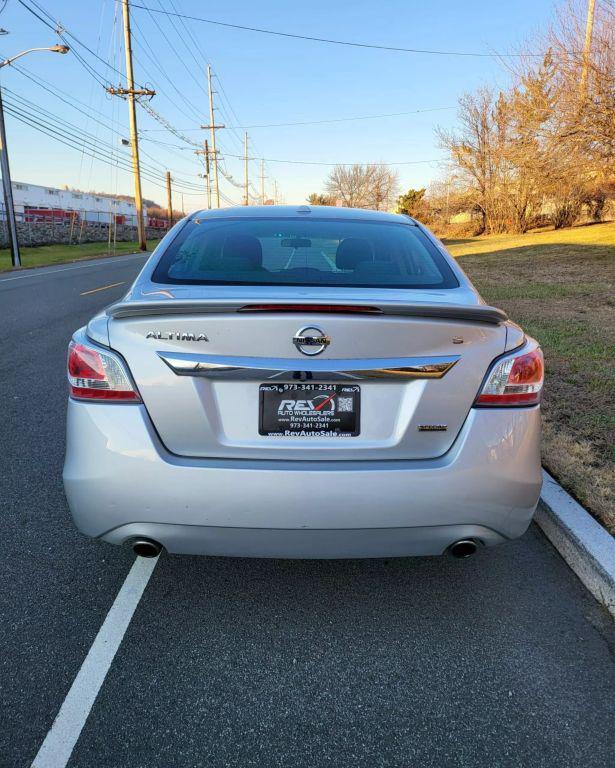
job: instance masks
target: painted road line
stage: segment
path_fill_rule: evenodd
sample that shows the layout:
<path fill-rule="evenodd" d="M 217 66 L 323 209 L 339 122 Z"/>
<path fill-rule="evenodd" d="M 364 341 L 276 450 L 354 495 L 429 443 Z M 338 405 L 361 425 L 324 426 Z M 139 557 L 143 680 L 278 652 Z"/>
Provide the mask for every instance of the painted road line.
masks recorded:
<path fill-rule="evenodd" d="M 126 281 L 122 281 L 103 286 L 90 290 L 80 293 L 81 296 L 85 296 L 122 285 L 126 284 Z"/>
<path fill-rule="evenodd" d="M 64 768 L 67 764 L 114 658 L 159 558 L 147 558 L 137 557 L 113 603 L 61 707 L 32 764 L 32 768 Z"/>
<path fill-rule="evenodd" d="M 88 263 L 57 269 L 48 269 L 43 266 L 28 270 L 28 274 L 23 274 L 6 278 L 0 278 L 0 283 L 16 280 L 34 277 L 38 277 L 61 272 L 106 265 L 107 262 L 111 264 L 121 263 L 138 258 L 146 258 L 151 254 L 131 254 L 124 256 L 105 258 Z M 43 269 L 46 271 L 35 271 L 38 269 Z"/>

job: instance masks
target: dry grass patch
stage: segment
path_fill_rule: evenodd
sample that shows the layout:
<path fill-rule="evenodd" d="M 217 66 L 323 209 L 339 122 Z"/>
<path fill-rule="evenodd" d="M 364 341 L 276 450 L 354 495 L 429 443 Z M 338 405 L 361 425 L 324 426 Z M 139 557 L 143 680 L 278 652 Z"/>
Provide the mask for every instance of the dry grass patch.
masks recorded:
<path fill-rule="evenodd" d="M 546 468 L 611 531 L 615 532 L 615 311 L 615 222 L 566 230 L 532 233 L 526 235 L 483 237 L 447 243 L 486 300 L 501 307 L 531 335 L 540 341 L 546 357 L 546 383 L 543 404 L 544 424 L 543 457 Z"/>
<path fill-rule="evenodd" d="M 574 494 L 583 505 L 591 509 L 610 531 L 615 533 L 615 467 L 603 462 L 596 448 L 588 441 L 574 439 L 568 431 L 560 429 L 549 420 L 545 420 L 543 428 L 543 452 L 545 465 L 567 490 Z"/>

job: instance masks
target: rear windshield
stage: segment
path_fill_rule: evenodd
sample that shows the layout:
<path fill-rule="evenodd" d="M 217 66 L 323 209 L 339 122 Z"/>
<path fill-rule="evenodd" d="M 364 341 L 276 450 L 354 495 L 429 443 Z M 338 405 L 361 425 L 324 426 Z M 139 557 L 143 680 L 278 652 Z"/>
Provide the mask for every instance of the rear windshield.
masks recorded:
<path fill-rule="evenodd" d="M 154 282 L 177 284 L 287 285 L 408 288 L 452 288 L 458 286 L 458 282 L 443 256 L 419 228 L 409 223 L 368 222 L 360 220 L 291 218 L 229 219 L 193 221 L 186 225 L 165 251 L 153 274 Z"/>

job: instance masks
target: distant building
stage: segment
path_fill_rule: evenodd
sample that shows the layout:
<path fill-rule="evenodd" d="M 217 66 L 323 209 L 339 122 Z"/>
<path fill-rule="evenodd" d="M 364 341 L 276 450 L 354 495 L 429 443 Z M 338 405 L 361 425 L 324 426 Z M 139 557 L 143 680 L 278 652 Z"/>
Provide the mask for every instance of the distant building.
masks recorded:
<path fill-rule="evenodd" d="M 18 220 L 29 222 L 69 219 L 73 219 L 121 224 L 136 226 L 136 207 L 134 203 L 111 195 L 99 195 L 20 182 L 12 182 L 14 205 Z"/>

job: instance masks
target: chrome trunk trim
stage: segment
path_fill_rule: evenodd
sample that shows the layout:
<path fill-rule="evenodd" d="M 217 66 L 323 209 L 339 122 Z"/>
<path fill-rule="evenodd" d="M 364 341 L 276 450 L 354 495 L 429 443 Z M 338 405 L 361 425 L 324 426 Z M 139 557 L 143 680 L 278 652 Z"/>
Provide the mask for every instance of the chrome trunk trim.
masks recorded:
<path fill-rule="evenodd" d="M 346 359 L 330 360 L 242 357 L 190 354 L 158 351 L 158 356 L 178 375 L 233 380 L 258 380 L 278 378 L 287 378 L 293 380 L 327 381 L 346 380 L 378 380 L 397 381 L 407 379 L 441 379 L 459 360 L 460 356 L 392 358 Z"/>

